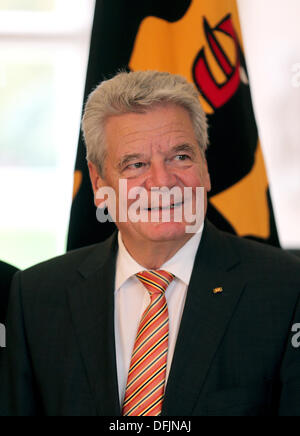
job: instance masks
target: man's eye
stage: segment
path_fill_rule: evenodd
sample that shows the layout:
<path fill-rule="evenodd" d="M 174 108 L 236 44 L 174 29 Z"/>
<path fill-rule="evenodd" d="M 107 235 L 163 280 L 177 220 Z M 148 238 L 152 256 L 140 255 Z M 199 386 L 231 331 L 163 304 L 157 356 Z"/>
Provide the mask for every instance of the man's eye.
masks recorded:
<path fill-rule="evenodd" d="M 191 158 L 187 155 L 177 155 L 175 158 L 175 160 L 181 161 L 185 161 Z"/>
<path fill-rule="evenodd" d="M 138 163 L 131 164 L 127 166 L 127 169 L 139 169 L 143 167 L 144 165 L 144 163 L 140 162 L 136 162 Z"/>

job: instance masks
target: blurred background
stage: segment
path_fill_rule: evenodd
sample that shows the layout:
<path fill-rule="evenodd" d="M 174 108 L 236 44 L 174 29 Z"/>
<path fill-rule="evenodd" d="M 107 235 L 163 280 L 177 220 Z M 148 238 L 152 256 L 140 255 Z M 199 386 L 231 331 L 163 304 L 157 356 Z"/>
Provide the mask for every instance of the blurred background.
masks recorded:
<path fill-rule="evenodd" d="M 0 0 L 0 166 L 0 259 L 12 264 L 22 269 L 65 252 L 73 185 L 73 174 L 78 138 L 95 0 Z M 300 28 L 298 24 L 300 13 L 300 0 L 294 0 L 252 0 L 239 0 L 240 15 L 255 111 L 267 168 L 280 241 L 283 248 L 300 249 L 300 86 Z"/>

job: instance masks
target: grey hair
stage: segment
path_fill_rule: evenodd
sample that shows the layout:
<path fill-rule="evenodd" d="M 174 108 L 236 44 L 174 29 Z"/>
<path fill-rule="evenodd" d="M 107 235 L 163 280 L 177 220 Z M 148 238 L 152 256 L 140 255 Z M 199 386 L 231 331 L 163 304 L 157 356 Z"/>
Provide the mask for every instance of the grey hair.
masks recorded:
<path fill-rule="evenodd" d="M 200 103 L 198 90 L 182 76 L 163 72 L 151 71 L 140 71 L 138 72 L 121 72 L 111 79 L 102 82 L 90 95 L 87 101 L 82 122 L 82 128 L 87 150 L 87 160 L 91 161 L 98 169 L 101 176 L 103 173 L 104 163 L 106 156 L 105 121 L 111 116 L 134 112 L 139 113 L 145 113 L 153 107 L 159 104 L 172 103 L 180 106 L 186 109 L 190 115 L 194 128 L 196 137 L 203 156 L 204 156 L 208 146 L 208 128 L 206 115 Z"/>

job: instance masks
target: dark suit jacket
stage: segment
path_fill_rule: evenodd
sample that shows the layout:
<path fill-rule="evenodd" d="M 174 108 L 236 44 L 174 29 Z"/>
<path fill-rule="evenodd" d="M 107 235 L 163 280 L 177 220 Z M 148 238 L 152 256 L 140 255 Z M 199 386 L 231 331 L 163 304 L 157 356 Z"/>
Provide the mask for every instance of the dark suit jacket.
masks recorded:
<path fill-rule="evenodd" d="M 0 262 L 0 323 L 3 323 L 5 319 L 8 302 L 9 296 L 9 292 L 11 283 L 13 276 L 17 271 L 17 269 L 16 268 L 1 261 Z"/>
<path fill-rule="evenodd" d="M 300 415 L 300 350 L 292 347 L 292 325 L 300 321 L 300 262 L 279 250 L 222 233 L 207 222 L 196 258 L 165 396 L 163 415 L 174 416 L 209 415 Z M 102 244 L 78 250 L 24 272 L 15 276 L 7 326 L 7 348 L 1 369 L 0 410 L 3 415 L 93 415 L 120 416 L 118 392 L 114 332 L 114 287 L 117 239 L 115 234 L 111 239 Z M 213 289 L 223 286 L 223 293 L 214 294 Z"/>

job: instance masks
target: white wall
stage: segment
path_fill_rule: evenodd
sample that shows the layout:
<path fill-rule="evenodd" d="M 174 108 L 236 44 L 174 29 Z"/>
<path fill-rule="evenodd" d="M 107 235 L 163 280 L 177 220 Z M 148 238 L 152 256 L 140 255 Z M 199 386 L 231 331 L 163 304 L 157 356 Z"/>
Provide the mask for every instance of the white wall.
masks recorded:
<path fill-rule="evenodd" d="M 0 73 L 0 200 L 1 207 L 0 220 L 0 260 L 13 264 L 22 269 L 65 252 L 66 240 L 72 196 L 74 165 L 76 154 L 93 16 L 95 0 L 55 0 L 53 10 L 40 12 L 40 2 L 31 2 L 32 10 L 22 11 L 22 1 L 12 3 L 19 5 L 20 9 L 13 8 L 11 3 L 0 1 L 0 50 L 1 54 Z"/>
<path fill-rule="evenodd" d="M 238 0 L 246 54 L 256 115 L 269 176 L 272 195 L 280 238 L 283 248 L 300 248 L 300 242 L 300 74 L 300 0 Z"/>

